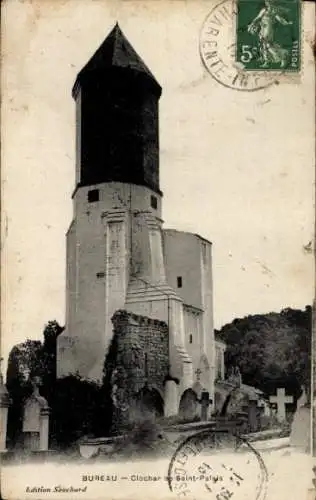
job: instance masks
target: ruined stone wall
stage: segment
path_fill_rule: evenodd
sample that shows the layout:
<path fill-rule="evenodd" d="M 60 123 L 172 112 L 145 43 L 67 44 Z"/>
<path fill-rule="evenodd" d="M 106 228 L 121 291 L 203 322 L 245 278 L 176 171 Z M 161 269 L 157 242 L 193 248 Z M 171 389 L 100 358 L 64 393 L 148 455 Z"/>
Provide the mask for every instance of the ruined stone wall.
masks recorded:
<path fill-rule="evenodd" d="M 106 362 L 106 369 L 111 369 L 110 377 L 112 392 L 112 397 L 116 414 L 113 420 L 128 421 L 135 406 L 139 392 L 145 387 L 158 392 L 163 400 L 164 388 L 164 382 L 169 369 L 168 327 L 164 322 L 137 315 L 121 310 L 115 313 L 112 319 L 114 332 L 112 342 L 112 359 Z"/>

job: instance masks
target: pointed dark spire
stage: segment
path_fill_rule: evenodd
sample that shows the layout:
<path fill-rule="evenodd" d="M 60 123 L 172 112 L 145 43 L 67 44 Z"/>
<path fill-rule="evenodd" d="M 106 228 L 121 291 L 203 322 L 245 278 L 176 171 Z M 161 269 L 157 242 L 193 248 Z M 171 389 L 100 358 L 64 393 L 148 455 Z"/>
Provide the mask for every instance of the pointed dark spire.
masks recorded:
<path fill-rule="evenodd" d="M 117 22 L 112 30 L 91 58 L 79 73 L 76 80 L 73 90 L 73 94 L 76 94 L 76 90 L 82 79 L 86 74 L 96 72 L 106 72 L 114 68 L 118 68 L 130 70 L 144 75 L 155 83 L 160 90 L 160 86 L 149 69 L 127 40 L 120 28 L 118 22 Z"/>

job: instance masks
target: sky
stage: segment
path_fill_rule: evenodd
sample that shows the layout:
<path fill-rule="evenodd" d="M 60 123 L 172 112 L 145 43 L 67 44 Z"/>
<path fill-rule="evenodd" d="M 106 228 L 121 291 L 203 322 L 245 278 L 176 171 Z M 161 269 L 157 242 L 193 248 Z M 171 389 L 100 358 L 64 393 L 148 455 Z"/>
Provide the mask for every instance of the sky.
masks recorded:
<path fill-rule="evenodd" d="M 2 206 L 2 355 L 6 358 L 13 345 L 28 338 L 41 339 L 44 324 L 53 319 L 65 324 L 65 235 L 72 217 L 72 195 L 75 179 L 75 108 L 71 90 L 77 74 L 99 46 L 117 21 L 127 38 L 161 84 L 163 91 L 160 101 L 160 180 L 163 193 L 163 226 L 197 233 L 213 242 L 214 319 L 216 329 L 237 317 L 280 310 L 286 307 L 302 308 L 312 303 L 314 292 L 314 268 L 312 252 L 305 248 L 314 238 L 314 101 L 314 67 L 311 44 L 313 39 L 313 4 L 305 2 L 304 23 L 304 67 L 298 81 L 281 83 L 256 92 L 238 92 L 215 81 L 203 66 L 199 53 L 199 35 L 205 18 L 216 3 L 212 0 L 172 1 L 114 1 L 57 0 L 27 1 L 8 0 L 2 3 L 2 112 L 1 116 Z"/>

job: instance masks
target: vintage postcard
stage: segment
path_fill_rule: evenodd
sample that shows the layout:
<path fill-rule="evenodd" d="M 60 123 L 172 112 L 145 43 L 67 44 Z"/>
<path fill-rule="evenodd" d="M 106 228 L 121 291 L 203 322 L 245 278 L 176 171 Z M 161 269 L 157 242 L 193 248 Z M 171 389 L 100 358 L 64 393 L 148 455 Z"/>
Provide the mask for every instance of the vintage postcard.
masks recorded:
<path fill-rule="evenodd" d="M 314 260 L 315 240 L 315 3 L 296 0 L 4 0 L 2 4 L 1 131 L 2 188 L 1 287 L 2 306 L 0 404 L 1 497 L 7 500 L 137 499 L 283 500 L 316 498 L 316 402 L 315 270 Z"/>

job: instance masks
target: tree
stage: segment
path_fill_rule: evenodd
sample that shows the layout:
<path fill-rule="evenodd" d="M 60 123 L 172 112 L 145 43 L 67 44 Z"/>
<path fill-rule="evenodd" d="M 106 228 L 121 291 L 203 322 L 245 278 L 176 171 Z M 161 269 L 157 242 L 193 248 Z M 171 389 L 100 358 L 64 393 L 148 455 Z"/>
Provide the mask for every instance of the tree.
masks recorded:
<path fill-rule="evenodd" d="M 25 398 L 31 394 L 32 388 L 32 378 L 39 377 L 42 382 L 41 394 L 48 398 L 50 404 L 50 398 L 56 378 L 56 344 L 58 335 L 64 330 L 55 320 L 48 323 L 43 330 L 44 342 L 28 339 L 24 342 L 14 346 L 9 353 L 6 383 L 12 402 L 8 416 L 8 437 L 14 442 L 16 442 L 22 430 L 22 425 L 23 409 Z"/>
<path fill-rule="evenodd" d="M 72 445 L 77 439 L 83 435 L 101 435 L 100 429 L 102 429 L 102 415 L 99 410 L 100 402 L 100 387 L 93 381 L 84 380 L 78 375 L 71 375 L 56 380 L 51 393 L 51 436 L 53 444 L 61 448 L 66 448 Z"/>
<path fill-rule="evenodd" d="M 22 431 L 22 427 L 23 405 L 26 397 L 30 395 L 32 389 L 31 380 L 34 376 L 40 375 L 41 369 L 40 359 L 42 346 L 41 342 L 28 339 L 24 342 L 13 347 L 9 355 L 7 371 L 7 380 L 6 385 L 12 401 L 8 414 L 8 439 L 15 443 L 17 442 Z"/>
<path fill-rule="evenodd" d="M 12 402 L 9 412 L 8 427 L 8 435 L 11 440 L 12 444 L 17 442 L 22 430 L 23 408 L 26 397 L 30 395 L 32 390 L 32 379 L 38 376 L 41 380 L 41 393 L 47 400 L 51 408 L 50 427 L 50 434 L 54 444 L 63 448 L 69 446 L 80 436 L 84 434 L 92 434 L 98 436 L 106 434 L 110 426 L 110 417 L 112 413 L 109 409 L 111 402 L 107 389 L 107 385 L 100 387 L 92 381 L 84 380 L 78 375 L 73 375 L 59 379 L 56 376 L 56 365 L 57 339 L 64 329 L 54 319 L 46 324 L 43 331 L 43 341 L 28 339 L 24 342 L 13 347 L 9 356 L 7 372 L 7 386 Z"/>
<path fill-rule="evenodd" d="M 40 341 L 28 339 L 26 341 L 13 347 L 9 355 L 7 373 L 7 384 L 10 385 L 11 381 L 17 377 L 20 380 L 26 380 L 29 378 L 40 375 L 41 369 L 41 359 L 40 361 L 42 345 Z"/>
<path fill-rule="evenodd" d="M 255 386 L 268 393 L 274 393 L 277 387 L 284 387 L 297 397 L 299 397 L 302 385 L 309 386 L 310 382 L 311 354 L 311 307 L 307 306 L 304 311 L 287 308 L 278 313 L 248 316 L 241 319 L 236 319 L 230 324 L 225 325 L 217 334 L 227 343 L 227 349 L 225 355 L 225 363 L 227 367 L 239 365 L 245 383 Z"/>
<path fill-rule="evenodd" d="M 61 327 L 56 320 L 48 322 L 45 326 L 43 331 L 44 341 L 42 348 L 41 361 L 41 374 L 43 391 L 43 395 L 47 398 L 49 404 L 56 380 L 57 354 L 57 340 L 59 335 L 64 331 L 64 327 Z"/>

